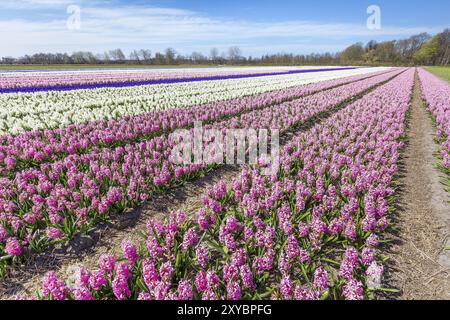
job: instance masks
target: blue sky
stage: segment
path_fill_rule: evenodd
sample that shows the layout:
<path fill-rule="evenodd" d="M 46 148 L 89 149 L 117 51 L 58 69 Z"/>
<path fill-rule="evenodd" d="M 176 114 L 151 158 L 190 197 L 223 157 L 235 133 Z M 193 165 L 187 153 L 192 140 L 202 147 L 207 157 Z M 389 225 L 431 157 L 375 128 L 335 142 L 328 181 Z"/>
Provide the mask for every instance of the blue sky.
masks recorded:
<path fill-rule="evenodd" d="M 336 52 L 357 41 L 386 40 L 401 38 L 422 32 L 436 33 L 450 26 L 450 2 L 439 0 L 346 0 L 339 1 L 263 0 L 192 0 L 186 1 L 174 0 L 0 0 L 0 56 L 16 56 L 38 52 L 72 52 L 78 50 L 101 52 L 119 47 L 128 53 L 132 49 L 146 48 L 155 52 L 171 46 L 184 55 L 196 50 L 207 54 L 213 46 L 224 52 L 230 46 L 240 46 L 244 55 L 258 56 L 265 53 L 286 52 L 301 53 L 324 52 Z M 366 25 L 368 15 L 366 11 L 369 5 L 379 5 L 381 12 L 381 30 L 369 30 Z M 80 29 L 70 30 L 67 26 L 67 21 L 70 16 L 67 12 L 68 5 L 77 5 L 80 9 Z"/>

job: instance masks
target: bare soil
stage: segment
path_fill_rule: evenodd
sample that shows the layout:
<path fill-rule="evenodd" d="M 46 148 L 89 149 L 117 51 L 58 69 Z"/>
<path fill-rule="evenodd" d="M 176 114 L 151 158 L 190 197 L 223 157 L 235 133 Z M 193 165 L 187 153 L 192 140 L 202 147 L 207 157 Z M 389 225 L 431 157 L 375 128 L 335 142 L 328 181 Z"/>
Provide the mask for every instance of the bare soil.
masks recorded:
<path fill-rule="evenodd" d="M 400 290 L 399 295 L 392 295 L 386 298 L 410 300 L 427 300 L 450 299 L 450 251 L 446 250 L 450 245 L 450 211 L 449 196 L 441 183 L 441 173 L 435 166 L 438 147 L 434 141 L 435 131 L 422 99 L 419 80 L 416 76 L 416 81 L 411 108 L 408 132 L 408 143 L 402 165 L 401 186 L 400 190 L 401 198 L 396 215 L 396 230 L 390 239 L 394 242 L 389 249 L 390 262 L 388 263 L 386 285 Z"/>

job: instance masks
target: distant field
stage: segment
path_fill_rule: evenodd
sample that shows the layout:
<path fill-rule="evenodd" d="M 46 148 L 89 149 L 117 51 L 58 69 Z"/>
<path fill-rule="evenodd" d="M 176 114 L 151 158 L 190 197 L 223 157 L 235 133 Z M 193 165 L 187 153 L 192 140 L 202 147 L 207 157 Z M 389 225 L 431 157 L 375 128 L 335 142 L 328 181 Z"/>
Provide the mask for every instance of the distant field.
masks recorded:
<path fill-rule="evenodd" d="M 122 65 L 112 64 L 110 65 L 0 65 L 0 70 L 33 70 L 40 69 L 38 70 L 57 69 L 101 69 L 128 68 L 132 69 L 151 68 L 163 68 L 167 69 L 180 68 L 216 68 L 221 66 L 207 65 L 188 65 L 190 64 L 182 65 L 171 66 L 165 65 Z M 227 65 L 227 67 L 239 67 L 237 66 Z"/>
<path fill-rule="evenodd" d="M 450 81 L 450 67 L 427 67 L 426 69 L 438 76 L 448 81 Z"/>
<path fill-rule="evenodd" d="M 253 65 L 208 65 L 192 64 L 170 65 L 134 65 L 112 64 L 100 64 L 98 65 L 0 65 L 0 70 L 47 70 L 70 69 L 168 69 L 191 68 L 227 68 L 231 67 L 235 68 L 240 67 L 244 68 L 253 67 L 277 67 L 269 64 Z M 305 67 L 309 67 L 309 65 L 298 65 L 298 67 L 302 66 Z M 312 67 L 316 65 L 311 65 Z"/>

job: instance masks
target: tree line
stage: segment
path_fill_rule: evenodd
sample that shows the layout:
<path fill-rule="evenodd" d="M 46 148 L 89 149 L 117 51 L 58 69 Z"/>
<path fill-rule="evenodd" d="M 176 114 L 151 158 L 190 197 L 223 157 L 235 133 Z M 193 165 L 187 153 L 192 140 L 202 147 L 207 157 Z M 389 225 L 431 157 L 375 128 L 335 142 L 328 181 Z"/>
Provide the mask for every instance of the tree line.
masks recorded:
<path fill-rule="evenodd" d="M 426 33 L 415 35 L 407 39 L 403 39 L 394 41 L 388 41 L 379 43 L 375 41 L 371 41 L 364 46 L 362 43 L 357 43 L 345 49 L 340 56 L 340 62 L 343 64 L 364 64 L 373 65 L 380 64 L 403 65 L 450 65 L 450 29 L 447 29 L 433 37 Z"/>
<path fill-rule="evenodd" d="M 266 55 L 259 57 L 245 57 L 239 47 L 235 46 L 231 47 L 225 52 L 220 52 L 217 48 L 213 48 L 207 55 L 201 52 L 194 52 L 188 55 L 179 54 L 174 48 L 168 48 L 162 52 L 153 52 L 147 49 L 133 50 L 127 57 L 121 49 L 111 50 L 98 55 L 88 51 L 79 51 L 71 54 L 65 53 L 38 53 L 17 58 L 9 57 L 4 57 L 0 60 L 0 64 L 112 64 L 147 65 L 182 65 L 186 64 L 217 65 L 235 64 L 244 65 L 419 65 L 450 65 L 450 29 L 447 29 L 433 37 L 425 32 L 405 39 L 381 42 L 371 41 L 366 44 L 360 43 L 353 44 L 341 52 L 300 55 L 283 53 Z"/>

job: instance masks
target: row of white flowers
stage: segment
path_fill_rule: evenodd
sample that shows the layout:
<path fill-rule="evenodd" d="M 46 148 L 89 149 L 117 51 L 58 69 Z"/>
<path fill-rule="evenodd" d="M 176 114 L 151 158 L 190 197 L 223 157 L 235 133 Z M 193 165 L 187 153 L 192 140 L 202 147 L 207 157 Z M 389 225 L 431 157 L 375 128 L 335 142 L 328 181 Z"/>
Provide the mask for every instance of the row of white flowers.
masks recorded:
<path fill-rule="evenodd" d="M 228 67 L 182 68 L 109 68 L 77 69 L 67 69 L 31 70 L 0 70 L 0 77 L 6 77 L 27 76 L 25 77 L 48 75 L 55 76 L 62 75 L 99 74 L 106 74 L 106 75 L 127 73 L 134 74 L 138 74 L 145 73 L 159 75 L 166 75 L 170 76 L 175 75 L 183 75 L 188 77 L 193 74 L 222 74 L 226 73 L 245 74 L 277 72 L 283 72 L 308 69 L 324 69 L 333 68 L 335 67 L 323 66 L 306 66 L 302 67 L 292 66 L 275 67 L 269 66 L 267 67 Z"/>
<path fill-rule="evenodd" d="M 17 134 L 32 130 L 62 128 L 72 124 L 84 123 L 90 121 L 113 119 L 174 108 L 187 107 L 263 93 L 296 86 L 368 73 L 382 71 L 383 68 L 366 68 L 353 70 L 324 72 L 317 73 L 289 75 L 227 80 L 195 82 L 118 88 L 107 88 L 84 90 L 4 94 L 0 94 L 0 135 Z"/>

